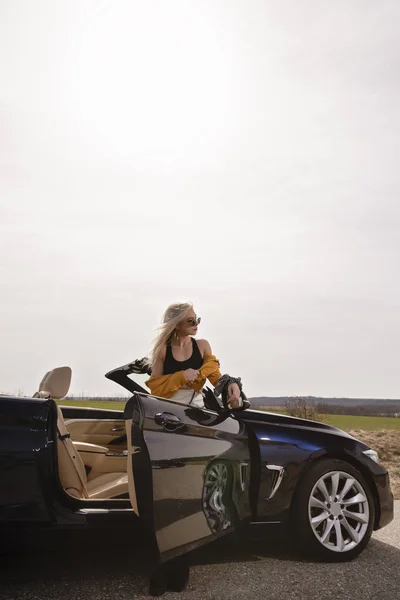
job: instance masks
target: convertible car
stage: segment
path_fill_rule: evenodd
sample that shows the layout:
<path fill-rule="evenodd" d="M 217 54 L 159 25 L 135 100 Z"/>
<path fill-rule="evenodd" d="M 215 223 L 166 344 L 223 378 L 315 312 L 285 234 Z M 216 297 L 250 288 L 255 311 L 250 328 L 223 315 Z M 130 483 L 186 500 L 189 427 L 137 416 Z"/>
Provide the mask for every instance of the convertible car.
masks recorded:
<path fill-rule="evenodd" d="M 151 395 L 131 378 L 134 363 L 109 371 L 106 376 L 131 392 L 123 411 L 64 406 L 55 403 L 68 393 L 71 376 L 70 367 L 60 367 L 46 374 L 33 397 L 0 396 L 0 530 L 39 528 L 51 529 L 97 527 L 109 520 L 125 530 L 145 524 L 144 530 L 151 536 L 160 562 L 167 562 L 230 532 L 254 533 L 267 539 L 271 526 L 293 536 L 305 551 L 321 560 L 344 561 L 353 559 L 365 548 L 373 531 L 386 525 L 393 519 L 393 500 L 387 471 L 380 465 L 376 452 L 348 434 L 326 424 L 255 410 L 228 410 L 208 388 L 203 392 L 205 409 L 181 404 Z"/>

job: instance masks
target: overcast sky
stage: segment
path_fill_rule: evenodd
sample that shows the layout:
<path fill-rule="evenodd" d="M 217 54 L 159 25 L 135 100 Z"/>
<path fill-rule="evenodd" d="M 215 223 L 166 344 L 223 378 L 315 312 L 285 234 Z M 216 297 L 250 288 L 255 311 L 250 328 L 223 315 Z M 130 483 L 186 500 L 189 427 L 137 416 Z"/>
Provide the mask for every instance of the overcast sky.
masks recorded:
<path fill-rule="evenodd" d="M 1 112 L 0 215 L 0 392 L 32 394 L 48 369 L 67 364 L 73 368 L 72 393 L 119 394 L 119 387 L 103 378 L 105 371 L 148 353 L 164 309 L 170 302 L 191 300 L 203 320 L 198 333 L 209 340 L 225 372 L 241 376 L 248 395 L 299 395 L 400 397 L 400 217 L 399 184 L 400 114 L 400 3 L 396 0 L 286 0 L 0 0 L 0 108 Z"/>

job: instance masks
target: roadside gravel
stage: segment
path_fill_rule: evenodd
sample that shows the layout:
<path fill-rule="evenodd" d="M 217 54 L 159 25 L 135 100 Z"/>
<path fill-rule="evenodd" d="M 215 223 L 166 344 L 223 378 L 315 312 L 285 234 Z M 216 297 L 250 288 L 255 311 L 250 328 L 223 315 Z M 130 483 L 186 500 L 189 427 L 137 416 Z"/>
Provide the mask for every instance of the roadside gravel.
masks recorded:
<path fill-rule="evenodd" d="M 196 551 L 191 558 L 191 576 L 188 588 L 181 594 L 168 593 L 164 596 L 166 600 L 375 600 L 400 600 L 400 501 L 396 501 L 396 521 L 375 534 L 369 545 L 359 558 L 350 563 L 336 564 L 313 563 L 305 560 L 293 551 L 288 543 L 234 543 L 226 539 Z M 124 532 L 123 537 L 111 537 L 71 543 L 67 539 L 57 547 L 42 547 L 33 553 L 5 555 L 0 562 L 0 600 L 143 600 L 147 597 L 146 565 L 140 546 L 134 536 L 129 539 L 129 532 Z"/>

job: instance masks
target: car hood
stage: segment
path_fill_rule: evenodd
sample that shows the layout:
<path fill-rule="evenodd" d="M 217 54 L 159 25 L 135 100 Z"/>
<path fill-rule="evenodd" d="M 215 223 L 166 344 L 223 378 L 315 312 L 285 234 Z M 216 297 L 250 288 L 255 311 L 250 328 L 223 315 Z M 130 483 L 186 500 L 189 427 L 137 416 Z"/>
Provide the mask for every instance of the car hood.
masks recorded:
<path fill-rule="evenodd" d="M 298 418 L 286 415 L 259 410 L 249 409 L 242 411 L 236 411 L 237 417 L 246 422 L 258 422 L 304 429 L 325 431 L 325 432 L 334 434 L 353 439 L 357 439 L 346 432 L 330 425 L 315 421 L 306 419 Z"/>

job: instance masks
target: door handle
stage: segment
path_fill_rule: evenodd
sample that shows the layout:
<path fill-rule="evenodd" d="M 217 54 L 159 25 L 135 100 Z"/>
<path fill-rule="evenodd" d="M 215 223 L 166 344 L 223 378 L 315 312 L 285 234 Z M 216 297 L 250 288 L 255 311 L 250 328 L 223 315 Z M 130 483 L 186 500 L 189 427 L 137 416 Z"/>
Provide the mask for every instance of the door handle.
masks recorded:
<path fill-rule="evenodd" d="M 155 423 L 156 423 L 162 426 L 166 429 L 172 431 L 179 429 L 185 426 L 181 419 L 175 415 L 171 413 L 164 412 L 162 413 L 156 413 L 154 417 Z"/>

